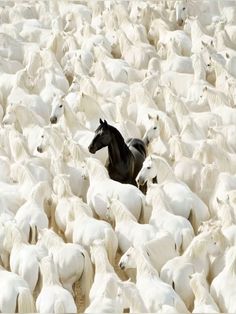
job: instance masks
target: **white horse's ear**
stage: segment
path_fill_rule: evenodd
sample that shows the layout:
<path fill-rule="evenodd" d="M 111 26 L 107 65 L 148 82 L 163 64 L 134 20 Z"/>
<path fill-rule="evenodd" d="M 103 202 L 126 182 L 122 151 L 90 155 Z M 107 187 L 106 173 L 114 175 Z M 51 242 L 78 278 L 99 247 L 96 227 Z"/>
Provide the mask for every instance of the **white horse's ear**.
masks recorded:
<path fill-rule="evenodd" d="M 159 121 L 159 117 L 158 113 L 156 117 L 157 121 Z"/>
<path fill-rule="evenodd" d="M 152 118 L 152 117 L 148 112 L 148 119 L 151 120 Z"/>
<path fill-rule="evenodd" d="M 208 89 L 206 85 L 203 87 L 203 91 L 207 91 L 207 89 Z"/>

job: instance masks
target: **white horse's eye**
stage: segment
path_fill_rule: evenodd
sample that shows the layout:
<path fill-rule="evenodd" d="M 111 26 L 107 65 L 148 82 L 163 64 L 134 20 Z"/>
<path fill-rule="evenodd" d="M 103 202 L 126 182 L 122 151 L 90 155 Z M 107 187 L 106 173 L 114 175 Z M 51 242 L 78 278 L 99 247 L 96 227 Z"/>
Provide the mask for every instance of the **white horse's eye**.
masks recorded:
<path fill-rule="evenodd" d="M 63 106 L 62 103 L 59 107 L 60 108 L 64 107 Z"/>
<path fill-rule="evenodd" d="M 44 135 L 41 135 L 41 138 L 44 138 Z"/>
<path fill-rule="evenodd" d="M 154 130 L 158 129 L 156 128 L 158 127 L 153 127 Z"/>
<path fill-rule="evenodd" d="M 184 11 L 186 8 L 184 6 L 182 10 Z"/>
<path fill-rule="evenodd" d="M 149 170 L 152 168 L 149 166 L 146 168 Z"/>

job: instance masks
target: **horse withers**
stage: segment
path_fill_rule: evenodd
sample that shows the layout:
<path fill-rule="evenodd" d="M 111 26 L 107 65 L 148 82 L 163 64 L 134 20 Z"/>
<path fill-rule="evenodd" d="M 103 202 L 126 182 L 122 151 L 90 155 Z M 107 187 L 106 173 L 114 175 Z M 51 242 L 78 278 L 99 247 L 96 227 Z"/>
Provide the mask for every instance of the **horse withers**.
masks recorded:
<path fill-rule="evenodd" d="M 95 154 L 99 150 L 104 147 L 108 146 L 108 154 L 109 156 L 106 165 L 110 178 L 116 181 L 123 183 L 128 183 L 137 186 L 135 179 L 137 175 L 142 167 L 143 162 L 146 157 L 146 147 L 144 143 L 141 139 L 135 138 L 129 138 L 126 142 L 118 130 L 114 127 L 108 124 L 106 120 L 102 121 L 100 118 L 100 124 L 95 131 L 95 135 L 93 139 L 88 148 L 90 153 Z"/>

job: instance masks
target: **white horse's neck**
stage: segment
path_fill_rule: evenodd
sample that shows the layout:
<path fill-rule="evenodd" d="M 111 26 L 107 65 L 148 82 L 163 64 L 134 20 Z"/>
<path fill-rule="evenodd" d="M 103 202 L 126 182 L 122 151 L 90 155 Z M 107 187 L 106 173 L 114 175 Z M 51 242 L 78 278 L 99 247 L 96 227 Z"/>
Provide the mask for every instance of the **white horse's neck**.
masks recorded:
<path fill-rule="evenodd" d="M 135 259 L 137 271 L 136 278 L 136 282 L 138 283 L 139 281 L 142 282 L 142 278 L 144 277 L 159 278 L 157 271 L 154 268 L 148 260 L 144 257 L 143 253 L 139 252 L 136 249 L 135 254 Z"/>
<path fill-rule="evenodd" d="M 165 197 L 163 192 L 159 187 L 157 191 L 156 189 L 154 196 L 152 200 L 153 207 L 152 214 L 158 214 L 158 216 L 162 216 L 168 213 L 168 207 L 165 201 Z"/>
<path fill-rule="evenodd" d="M 105 247 L 100 246 L 102 247 L 97 247 L 94 249 L 93 256 L 95 265 L 95 269 L 96 273 L 105 273 L 109 272 L 113 273 L 114 271 L 114 270 L 110 263 L 108 259 L 107 253 Z"/>
<path fill-rule="evenodd" d="M 58 154 L 61 153 L 63 146 L 64 137 L 60 131 L 54 127 L 50 127 L 50 128 L 45 129 L 48 134 L 47 134 L 49 141 L 48 145 L 51 152 L 51 155 L 55 157 L 55 158 L 58 157 Z"/>
<path fill-rule="evenodd" d="M 157 173 L 156 173 L 158 180 L 158 184 L 160 184 L 170 180 L 171 181 L 176 181 L 176 178 L 172 169 L 164 158 L 159 157 L 155 158 L 154 156 L 154 161 L 156 165 Z"/>
<path fill-rule="evenodd" d="M 88 120 L 91 121 L 95 119 L 96 119 L 97 122 L 97 117 L 104 118 L 104 114 L 102 110 L 98 104 L 95 99 L 88 95 L 81 95 L 80 105 L 81 107 L 81 112 L 82 110 L 85 114 Z"/>
<path fill-rule="evenodd" d="M 82 129 L 83 131 L 84 127 L 81 123 L 80 123 L 75 114 L 65 102 L 64 107 L 64 117 L 65 123 L 67 127 L 70 131 L 73 134 L 77 133 L 75 132 Z"/>
<path fill-rule="evenodd" d="M 208 249 L 208 243 L 204 238 L 203 240 L 201 239 L 195 238 L 195 240 L 191 242 L 191 243 L 184 253 L 182 254 L 187 257 L 188 257 L 194 262 L 195 260 L 199 260 L 199 258 L 203 260 L 207 257 Z"/>
<path fill-rule="evenodd" d="M 46 286 L 57 285 L 61 286 L 61 284 L 59 280 L 59 278 L 56 267 L 53 261 L 49 261 L 44 262 L 46 261 L 41 262 L 41 269 L 42 277 L 43 287 Z"/>
<path fill-rule="evenodd" d="M 90 184 L 98 184 L 99 180 L 100 181 L 102 182 L 105 179 L 109 178 L 108 172 L 107 169 L 98 161 L 89 159 L 91 160 L 87 161 L 87 167 L 89 178 Z"/>

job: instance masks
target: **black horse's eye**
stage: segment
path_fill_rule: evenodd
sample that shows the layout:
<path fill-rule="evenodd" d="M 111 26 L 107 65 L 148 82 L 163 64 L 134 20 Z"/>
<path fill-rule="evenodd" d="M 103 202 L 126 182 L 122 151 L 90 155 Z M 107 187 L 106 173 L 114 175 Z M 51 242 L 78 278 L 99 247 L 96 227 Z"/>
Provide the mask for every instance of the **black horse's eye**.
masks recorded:
<path fill-rule="evenodd" d="M 60 108 L 64 107 L 63 106 L 62 103 L 59 107 Z"/>

